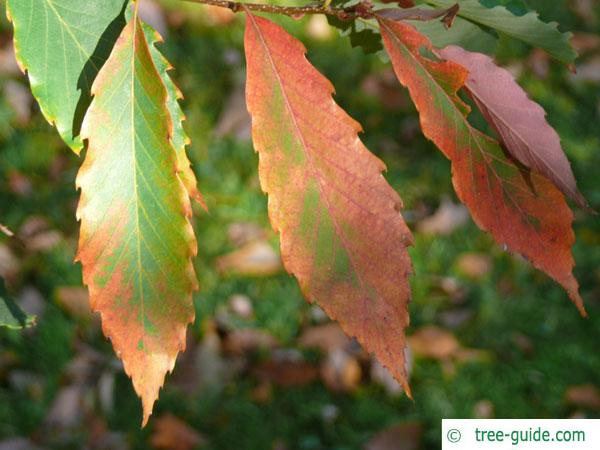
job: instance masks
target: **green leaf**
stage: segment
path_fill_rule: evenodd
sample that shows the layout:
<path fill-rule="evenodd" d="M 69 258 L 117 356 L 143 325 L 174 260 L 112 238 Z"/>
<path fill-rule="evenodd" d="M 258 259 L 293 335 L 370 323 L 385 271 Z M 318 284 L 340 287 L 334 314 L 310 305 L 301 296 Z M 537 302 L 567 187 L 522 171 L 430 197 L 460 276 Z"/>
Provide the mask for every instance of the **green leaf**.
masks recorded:
<path fill-rule="evenodd" d="M 35 317 L 27 314 L 19 308 L 19 306 L 8 296 L 4 285 L 4 281 L 0 278 L 0 327 L 5 327 L 11 329 L 21 329 L 30 327 L 35 324 Z"/>
<path fill-rule="evenodd" d="M 421 33 L 427 36 L 435 47 L 443 48 L 449 45 L 457 45 L 470 51 L 481 52 L 491 54 L 496 50 L 498 42 L 498 37 L 496 33 L 486 27 L 482 27 L 459 16 L 456 16 L 451 28 L 446 28 L 440 20 L 422 21 L 407 21 L 412 25 Z M 420 5 L 419 9 L 433 8 L 428 5 Z"/>
<path fill-rule="evenodd" d="M 77 213 L 81 226 L 77 259 L 82 263 L 84 283 L 89 287 L 91 308 L 101 314 L 104 332 L 110 339 L 143 403 L 145 424 L 148 419 L 167 372 L 173 369 L 177 353 L 185 348 L 186 325 L 193 321 L 192 291 L 198 287 L 191 259 L 196 253 L 196 241 L 189 219 L 191 208 L 189 197 L 177 170 L 177 155 L 172 141 L 173 123 L 168 108 L 169 95 L 151 54 L 155 34 L 150 42 L 138 18 L 134 17 L 123 30 L 108 60 L 97 76 L 92 88 L 93 100 L 83 122 L 81 136 L 89 141 L 86 157 L 77 177 L 77 184 L 81 189 L 81 197 Z"/>
<path fill-rule="evenodd" d="M 421 22 L 415 21 L 409 21 L 419 32 L 429 37 L 434 46 L 439 48 L 443 48 L 449 45 L 457 45 L 468 50 L 478 52 L 491 54 L 496 50 L 498 43 L 498 38 L 495 32 L 480 27 L 460 17 L 456 17 L 451 28 L 446 29 L 444 25 L 438 21 Z"/>
<path fill-rule="evenodd" d="M 83 145 L 79 135 L 82 119 L 91 100 L 90 89 L 98 71 L 106 60 L 118 35 L 125 24 L 124 9 L 129 0 L 82 1 L 78 0 L 7 0 L 7 14 L 13 25 L 16 56 L 22 70 L 28 73 L 32 91 L 46 119 L 57 128 L 64 141 L 78 154 Z"/>
<path fill-rule="evenodd" d="M 361 47 L 366 54 L 375 53 L 383 49 L 381 42 L 381 36 L 377 31 L 370 28 L 362 22 L 358 21 L 343 21 L 334 16 L 327 16 L 327 19 L 330 25 L 336 27 L 339 31 L 341 36 L 349 37 L 352 47 L 357 48 Z"/>
<path fill-rule="evenodd" d="M 171 140 L 177 156 L 177 171 L 190 197 L 198 202 L 206 209 L 203 198 L 197 187 L 197 181 L 186 153 L 186 147 L 191 141 L 184 129 L 183 124 L 185 120 L 185 116 L 179 102 L 183 95 L 170 76 L 168 71 L 172 70 L 172 66 L 155 45 L 151 45 L 149 48 L 154 63 L 161 77 L 167 91 L 167 106 L 173 125 L 173 129 Z M 143 22 L 142 26 L 148 42 L 158 43 L 163 41 L 158 33 L 148 25 Z"/>
<path fill-rule="evenodd" d="M 523 15 L 516 15 L 504 6 L 498 5 L 491 8 L 487 8 L 477 0 L 458 0 L 460 7 L 458 15 L 475 23 L 489 27 L 514 38 L 543 49 L 556 59 L 567 64 L 573 64 L 577 55 L 570 43 L 572 33 L 561 33 L 556 22 L 548 23 L 541 21 L 538 14 L 534 12 L 529 12 Z M 447 7 L 457 3 L 457 0 L 426 0 L 432 5 L 440 7 Z"/>

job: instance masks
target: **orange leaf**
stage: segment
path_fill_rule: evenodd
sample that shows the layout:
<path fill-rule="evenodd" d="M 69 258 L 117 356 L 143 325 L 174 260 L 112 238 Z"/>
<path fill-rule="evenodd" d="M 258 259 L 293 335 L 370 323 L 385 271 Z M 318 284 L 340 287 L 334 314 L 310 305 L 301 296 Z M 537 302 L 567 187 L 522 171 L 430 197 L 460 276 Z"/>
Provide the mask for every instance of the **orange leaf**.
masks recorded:
<path fill-rule="evenodd" d="M 466 119 L 470 109 L 458 97 L 457 92 L 466 82 L 468 71 L 454 62 L 429 59 L 423 52 L 433 52 L 431 42 L 407 23 L 389 21 L 379 18 L 384 43 L 399 81 L 407 87 L 420 115 L 421 127 L 426 137 L 434 142 L 452 162 L 453 184 L 459 198 L 466 204 L 479 227 L 490 232 L 497 242 L 521 254 L 563 286 L 582 314 L 586 314 L 578 290 L 578 284 L 572 273 L 574 265 L 571 249 L 575 238 L 571 227 L 573 215 L 560 191 L 547 179 L 518 165 L 504 153 L 498 142 L 472 127 Z"/>
<path fill-rule="evenodd" d="M 269 216 L 274 229 L 280 233 L 282 258 L 286 269 L 296 276 L 307 299 L 320 305 L 329 316 L 339 321 L 345 332 L 354 336 L 387 367 L 409 393 L 404 360 L 405 342 L 404 330 L 409 322 L 407 307 L 410 295 L 408 280 L 412 268 L 406 247 L 412 243 L 412 237 L 400 214 L 401 200 L 381 175 L 386 166 L 365 148 L 357 135 L 362 128 L 332 100 L 333 86 L 306 59 L 304 46 L 279 26 L 247 12 L 245 47 L 247 63 L 247 105 L 252 118 L 252 130 L 254 145 L 259 154 L 259 172 L 262 189 L 269 195 Z"/>
<path fill-rule="evenodd" d="M 198 288 L 191 259 L 196 254 L 196 241 L 188 218 L 191 213 L 190 199 L 177 171 L 177 155 L 170 140 L 173 124 L 167 108 L 167 91 L 153 60 L 148 41 L 136 13 L 124 29 L 106 63 L 100 71 L 92 87 L 93 100 L 83 122 L 81 137 L 89 141 L 86 157 L 77 177 L 77 186 L 81 188 L 81 197 L 77 212 L 81 225 L 77 259 L 82 263 L 84 283 L 89 287 L 91 309 L 101 313 L 103 331 L 111 339 L 113 346 L 143 403 L 143 424 L 147 422 L 167 372 L 173 369 L 177 353 L 185 348 L 186 325 L 193 321 L 192 290 Z"/>

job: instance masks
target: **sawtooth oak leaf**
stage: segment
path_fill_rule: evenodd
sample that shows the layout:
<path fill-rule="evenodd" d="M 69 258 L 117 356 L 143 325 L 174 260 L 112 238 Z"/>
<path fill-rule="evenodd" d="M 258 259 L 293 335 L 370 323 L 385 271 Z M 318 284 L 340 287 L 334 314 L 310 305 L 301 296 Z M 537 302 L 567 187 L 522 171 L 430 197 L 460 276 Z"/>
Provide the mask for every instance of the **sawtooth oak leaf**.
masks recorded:
<path fill-rule="evenodd" d="M 252 119 L 252 139 L 259 156 L 259 175 L 262 188 L 268 195 L 269 216 L 273 227 L 280 235 L 282 257 L 286 270 L 297 278 L 308 302 L 317 302 L 330 317 L 338 321 L 346 333 L 357 338 L 366 350 L 372 353 L 387 367 L 410 396 L 404 354 L 406 344 L 404 331 L 409 322 L 407 307 L 410 296 L 409 278 L 412 267 L 406 247 L 412 243 L 412 237 L 399 212 L 402 206 L 401 199 L 381 175 L 386 166 L 365 148 L 358 136 L 361 126 L 346 114 L 333 100 L 333 85 L 306 60 L 304 46 L 281 27 L 246 10 L 245 50 L 247 65 L 246 102 Z"/>
<path fill-rule="evenodd" d="M 461 65 L 469 71 L 464 87 L 486 119 L 498 133 L 507 151 L 521 163 L 552 181 L 564 194 L 572 199 L 582 208 L 589 209 L 587 202 L 577 188 L 575 178 L 568 160 L 562 149 L 559 135 L 547 122 L 545 112 L 542 107 L 530 99 L 527 94 L 518 84 L 511 73 L 495 64 L 491 57 L 480 53 L 467 51 L 457 46 L 449 46 L 437 52 L 441 57 Z"/>
<path fill-rule="evenodd" d="M 191 292 L 198 288 L 192 261 L 197 248 L 193 230 L 189 221 L 191 207 L 188 193 L 179 175 L 177 155 L 172 143 L 173 125 L 167 104 L 168 93 L 151 54 L 153 43 L 149 41 L 135 13 L 118 39 L 109 58 L 99 73 L 92 87 L 93 100 L 83 122 L 81 136 L 89 142 L 85 160 L 77 176 L 77 185 L 82 191 L 77 213 L 81 226 L 77 259 L 82 263 L 84 283 L 89 287 L 91 308 L 101 314 L 103 332 L 111 339 L 113 346 L 143 403 L 143 424 L 147 422 L 167 372 L 173 369 L 177 353 L 185 348 L 186 326 L 195 319 Z"/>
<path fill-rule="evenodd" d="M 573 214 L 560 191 L 547 178 L 520 165 L 507 156 L 498 142 L 473 127 L 466 119 L 471 109 L 457 96 L 457 91 L 465 86 L 468 76 L 468 70 L 455 62 L 438 60 L 425 56 L 434 52 L 430 41 L 409 24 L 379 18 L 379 22 L 384 44 L 400 83 L 407 88 L 419 113 L 422 131 L 446 156 L 452 163 L 452 178 L 455 190 L 460 200 L 465 203 L 477 225 L 490 233 L 500 245 L 520 254 L 563 286 L 581 313 L 586 315 L 577 282 L 573 274 L 574 261 L 571 250 L 575 237 L 572 228 Z"/>

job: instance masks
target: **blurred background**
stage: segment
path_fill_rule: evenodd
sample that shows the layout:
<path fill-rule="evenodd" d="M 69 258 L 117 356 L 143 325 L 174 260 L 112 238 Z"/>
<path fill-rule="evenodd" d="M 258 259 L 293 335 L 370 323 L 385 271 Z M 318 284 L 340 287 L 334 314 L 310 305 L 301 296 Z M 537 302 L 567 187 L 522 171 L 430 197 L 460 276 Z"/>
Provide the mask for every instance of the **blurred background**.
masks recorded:
<path fill-rule="evenodd" d="M 185 95 L 186 128 L 193 142 L 188 150 L 210 213 L 197 209 L 194 220 L 199 246 L 196 268 L 202 290 L 194 295 L 197 319 L 189 329 L 188 347 L 169 376 L 148 426 L 141 431 L 141 406 L 108 341 L 102 335 L 97 317 L 90 312 L 79 265 L 73 263 L 78 233 L 74 180 L 80 162 L 42 117 L 14 60 L 10 27 L 4 16 L 0 24 L 0 222 L 14 232 L 12 239 L 0 231 L 0 273 L 20 307 L 37 316 L 37 326 L 23 331 L 0 330 L 0 450 L 71 449 L 279 449 L 439 449 L 441 418 L 539 418 L 600 417 L 600 220 L 576 209 L 575 270 L 590 317 L 583 320 L 560 287 L 520 258 L 507 254 L 475 226 L 452 192 L 448 161 L 420 133 L 417 113 L 387 64 L 376 55 L 365 55 L 319 17 L 275 19 L 306 44 L 309 59 L 337 86 L 336 101 L 363 125 L 365 144 L 388 164 L 387 178 L 406 203 L 403 214 L 415 234 L 413 291 L 409 336 L 413 401 L 409 401 L 389 375 L 317 307 L 306 304 L 295 281 L 282 270 L 277 240 L 268 223 L 265 198 L 259 186 L 244 100 L 243 18 L 225 10 L 171 1 L 143 0 L 143 15 L 166 38 L 162 50 L 177 69 L 172 74 Z M 563 29 L 573 31 L 580 56 L 576 75 L 544 54 L 513 41 L 501 40 L 496 59 L 513 72 L 532 97 L 546 108 L 549 122 L 558 130 L 584 196 L 600 211 L 600 6 L 597 0 L 527 0 L 546 21 L 558 19 Z"/>

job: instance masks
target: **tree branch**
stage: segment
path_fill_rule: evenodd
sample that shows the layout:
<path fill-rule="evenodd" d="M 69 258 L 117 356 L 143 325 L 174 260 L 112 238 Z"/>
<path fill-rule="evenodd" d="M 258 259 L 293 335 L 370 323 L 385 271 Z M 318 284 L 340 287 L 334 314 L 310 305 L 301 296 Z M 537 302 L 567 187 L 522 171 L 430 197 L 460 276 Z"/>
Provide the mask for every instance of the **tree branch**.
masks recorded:
<path fill-rule="evenodd" d="M 347 8 L 337 8 L 327 7 L 323 5 L 312 5 L 293 7 L 295 6 L 280 6 L 265 4 L 249 3 L 224 0 L 183 0 L 188 2 L 211 5 L 230 9 L 234 12 L 242 11 L 244 7 L 252 11 L 264 12 L 296 17 L 308 14 L 321 14 L 334 16 L 341 20 L 352 20 L 360 17 L 365 19 L 372 18 L 374 14 L 372 7 L 369 1 L 365 1 Z"/>
<path fill-rule="evenodd" d="M 337 8 L 328 6 L 328 2 L 321 4 L 315 4 L 303 6 L 281 6 L 266 4 L 249 3 L 225 0 L 182 0 L 188 2 L 223 7 L 235 12 L 247 10 L 284 15 L 294 17 L 298 17 L 308 14 L 321 14 L 334 16 L 341 20 L 348 21 L 358 19 L 369 19 L 377 16 L 392 20 L 411 20 L 428 21 L 440 18 L 446 28 L 450 28 L 459 10 L 459 3 L 442 10 L 407 9 L 393 8 L 374 10 L 371 0 L 362 0 L 357 4 L 344 8 Z"/>

